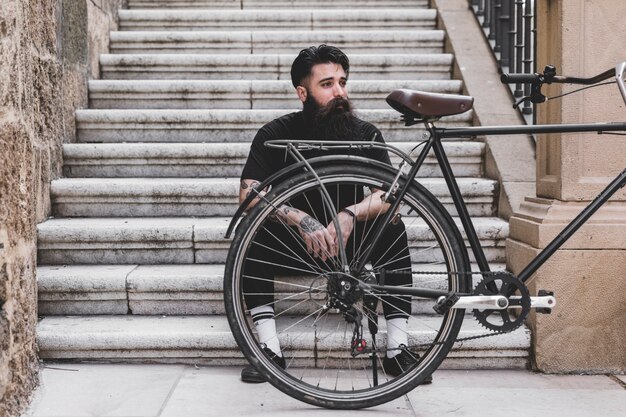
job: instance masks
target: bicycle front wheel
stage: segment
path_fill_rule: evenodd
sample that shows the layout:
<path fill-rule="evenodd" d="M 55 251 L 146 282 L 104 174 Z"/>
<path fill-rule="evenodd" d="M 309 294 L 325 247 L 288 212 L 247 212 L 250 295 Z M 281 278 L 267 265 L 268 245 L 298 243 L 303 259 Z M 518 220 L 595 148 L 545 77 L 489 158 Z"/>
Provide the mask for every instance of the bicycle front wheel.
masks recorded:
<path fill-rule="evenodd" d="M 309 253 L 298 231 L 275 215 L 277 210 L 296 208 L 305 211 L 323 225 L 329 225 L 333 215 L 344 207 L 364 201 L 374 205 L 372 192 L 388 190 L 394 176 L 392 172 L 362 162 L 354 165 L 319 168 L 319 182 L 312 173 L 303 173 L 275 186 L 250 212 L 239 225 L 227 258 L 224 287 L 226 312 L 232 332 L 244 355 L 276 388 L 301 401 L 328 408 L 353 409 L 369 407 L 390 401 L 415 388 L 441 364 L 458 335 L 465 311 L 452 310 L 441 316 L 433 312 L 433 299 L 388 294 L 384 296 L 346 288 L 359 288 L 358 279 L 386 276 L 384 284 L 436 289 L 451 292 L 466 292 L 469 288 L 467 253 L 458 229 L 442 205 L 421 185 L 414 181 L 402 200 L 398 211 L 377 243 L 367 243 L 382 218 L 384 208 L 373 212 L 365 221 L 355 222 L 353 233 L 346 246 L 350 269 L 354 267 L 370 244 L 375 247 L 363 271 L 346 272 L 345 266 L 336 256 L 323 261 Z M 256 329 L 250 317 L 250 309 L 260 306 L 273 311 L 280 351 L 286 365 L 284 369 L 268 356 L 259 341 Z M 398 353 L 398 339 L 413 360 L 393 371 L 393 358 Z M 323 207 L 322 186 L 328 192 L 334 208 Z M 360 350 L 355 348 L 355 338 L 362 345 Z M 402 323 L 392 328 L 392 323 Z"/>

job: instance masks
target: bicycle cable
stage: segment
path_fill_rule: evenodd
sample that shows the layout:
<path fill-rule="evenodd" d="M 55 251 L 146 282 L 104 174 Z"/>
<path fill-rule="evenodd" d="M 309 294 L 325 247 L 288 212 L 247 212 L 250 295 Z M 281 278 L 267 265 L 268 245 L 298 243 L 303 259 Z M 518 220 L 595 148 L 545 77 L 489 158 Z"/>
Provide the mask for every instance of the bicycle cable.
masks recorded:
<path fill-rule="evenodd" d="M 608 82 L 597 84 L 592 85 L 584 87 L 564 93 L 563 94 L 551 97 L 546 97 L 547 100 L 552 100 L 564 97 L 565 96 L 579 92 L 588 89 L 601 86 L 613 84 L 616 84 L 616 81 L 608 81 Z"/>

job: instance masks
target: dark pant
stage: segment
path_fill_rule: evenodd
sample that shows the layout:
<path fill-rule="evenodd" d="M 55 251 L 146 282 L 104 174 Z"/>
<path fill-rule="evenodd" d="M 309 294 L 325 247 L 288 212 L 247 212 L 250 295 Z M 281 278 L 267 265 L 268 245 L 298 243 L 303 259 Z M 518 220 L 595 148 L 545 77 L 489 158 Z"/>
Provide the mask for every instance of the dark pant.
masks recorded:
<path fill-rule="evenodd" d="M 258 231 L 251 246 L 244 269 L 243 287 L 245 299 L 248 309 L 264 305 L 274 305 L 274 276 L 279 275 L 320 275 L 327 271 L 339 271 L 337 258 L 329 259 L 325 262 L 308 253 L 303 240 L 296 229 L 277 222 L 267 221 L 263 230 Z M 400 222 L 388 225 L 371 254 L 369 260 L 375 271 L 379 268 L 385 268 L 385 285 L 411 285 L 411 263 L 404 223 Z M 357 222 L 346 246 L 346 254 L 350 262 L 365 250 L 361 245 L 364 237 L 370 237 L 369 233 L 376 222 Z M 383 311 L 387 319 L 409 317 L 411 310 L 410 297 L 388 296 L 382 297 Z"/>

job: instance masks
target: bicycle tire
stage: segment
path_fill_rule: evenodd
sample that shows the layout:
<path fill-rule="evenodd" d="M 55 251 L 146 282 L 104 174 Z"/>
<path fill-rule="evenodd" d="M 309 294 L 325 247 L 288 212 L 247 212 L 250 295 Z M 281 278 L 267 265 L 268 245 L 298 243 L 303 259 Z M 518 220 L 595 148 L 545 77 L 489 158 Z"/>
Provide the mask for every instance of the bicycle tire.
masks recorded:
<path fill-rule="evenodd" d="M 346 334 L 350 328 L 348 324 L 342 327 L 341 314 L 324 313 L 325 322 L 305 320 L 309 311 L 319 307 L 322 301 L 313 299 L 314 295 L 328 298 L 328 291 L 312 294 L 316 288 L 327 286 L 334 271 L 325 271 L 301 278 L 300 284 L 290 284 L 287 279 L 274 280 L 282 289 L 272 295 L 282 352 L 288 366 L 284 370 L 276 365 L 263 351 L 258 342 L 247 310 L 243 286 L 243 271 L 251 260 L 247 257 L 260 231 L 267 230 L 271 216 L 276 206 L 288 204 L 298 198 L 320 192 L 320 186 L 314 175 L 309 172 L 291 178 L 273 187 L 239 224 L 228 254 L 225 271 L 224 284 L 226 314 L 234 337 L 246 358 L 276 388 L 298 400 L 321 407 L 337 409 L 356 409 L 370 407 L 391 401 L 413 389 L 437 369 L 453 345 L 462 324 L 464 311 L 454 309 L 443 315 L 426 316 L 411 314 L 408 328 L 409 348 L 419 348 L 420 358 L 416 366 L 396 377 L 391 377 L 382 369 L 383 382 L 374 386 L 368 374 L 375 372 L 362 361 L 371 361 L 370 357 L 353 358 L 347 353 Z M 426 239 L 428 243 L 411 252 L 411 263 L 419 266 L 421 272 L 437 269 L 446 274 L 431 275 L 414 272 L 415 280 L 424 285 L 459 292 L 467 292 L 470 286 L 468 275 L 455 273 L 469 271 L 469 263 L 463 239 L 450 215 L 436 198 L 420 184 L 414 180 L 402 202 L 404 213 L 409 208 L 414 212 L 402 218 L 407 236 L 417 233 L 417 239 Z M 360 186 L 366 194 L 368 188 L 386 190 L 394 179 L 393 172 L 362 162 L 345 165 L 321 167 L 316 173 L 326 188 L 353 187 L 356 195 Z M 294 294 L 288 292 L 289 285 L 310 289 L 296 294 L 303 297 L 304 311 L 294 310 Z M 424 301 L 414 297 L 411 301 L 412 308 L 421 312 L 433 305 L 433 300 Z M 338 381 L 352 375 L 356 376 L 347 388 L 338 386 Z M 331 346 L 337 338 L 341 339 L 340 347 Z M 344 332 L 342 339 L 339 332 L 330 333 L 336 324 L 336 329 Z M 309 338 L 313 332 L 313 340 L 298 341 L 298 337 Z"/>

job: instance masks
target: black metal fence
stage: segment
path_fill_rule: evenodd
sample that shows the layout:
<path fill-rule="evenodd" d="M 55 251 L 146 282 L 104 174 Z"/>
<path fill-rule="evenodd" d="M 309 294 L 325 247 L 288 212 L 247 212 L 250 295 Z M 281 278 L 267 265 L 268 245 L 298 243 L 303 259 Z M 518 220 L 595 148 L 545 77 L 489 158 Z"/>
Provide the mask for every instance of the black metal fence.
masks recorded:
<path fill-rule="evenodd" d="M 483 29 L 498 62 L 500 71 L 512 73 L 536 73 L 536 24 L 535 13 L 536 0 L 468 0 Z M 518 84 L 511 86 L 513 94 L 517 99 L 530 94 L 530 86 Z M 533 107 L 531 103 L 526 102 L 519 108 L 527 121 L 532 122 Z"/>

